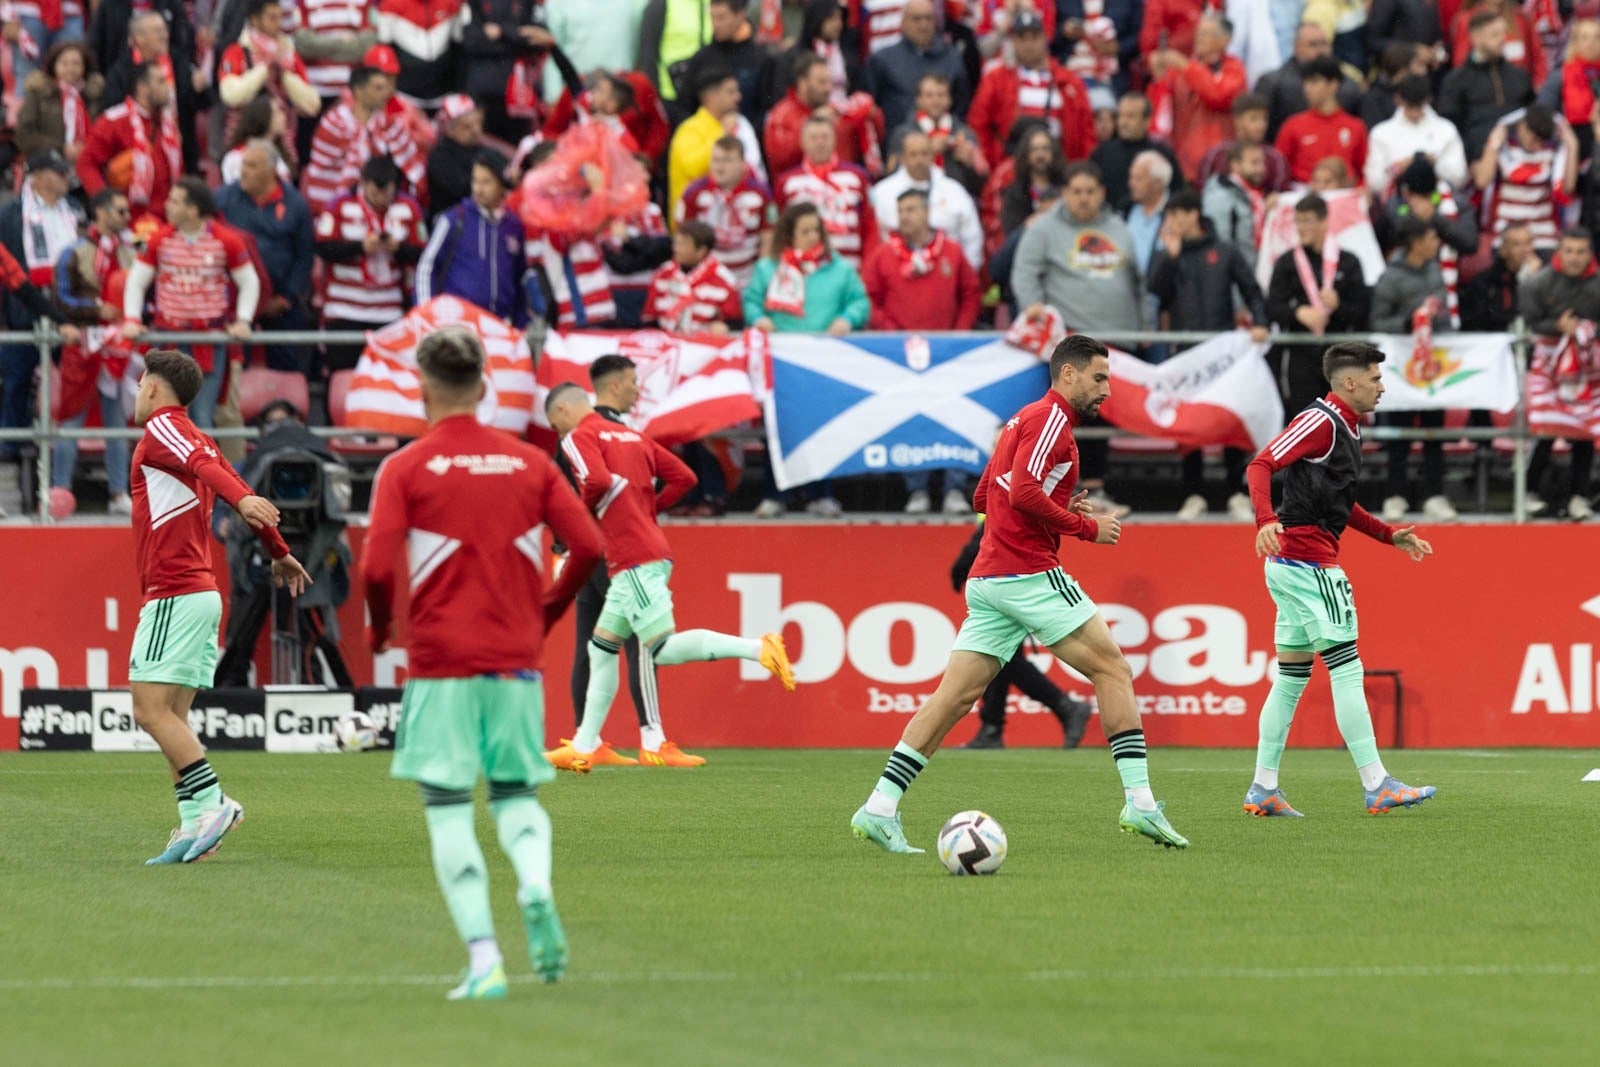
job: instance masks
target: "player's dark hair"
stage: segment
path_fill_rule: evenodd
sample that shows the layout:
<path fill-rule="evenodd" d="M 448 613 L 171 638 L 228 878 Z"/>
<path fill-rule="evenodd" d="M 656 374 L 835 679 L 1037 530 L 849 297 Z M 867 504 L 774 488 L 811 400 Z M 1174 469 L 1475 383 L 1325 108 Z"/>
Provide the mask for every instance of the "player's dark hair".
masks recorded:
<path fill-rule="evenodd" d="M 1309 193 L 1294 204 L 1294 214 L 1309 214 L 1321 220 L 1326 220 L 1328 216 L 1328 210 L 1326 202 L 1321 196 L 1315 193 Z"/>
<path fill-rule="evenodd" d="M 91 211 L 96 213 L 109 208 L 120 198 L 126 198 L 126 193 L 108 186 L 95 195 L 90 202 Z"/>
<path fill-rule="evenodd" d="M 576 392 L 587 397 L 587 395 L 580 385 L 570 382 L 563 382 L 553 387 L 547 395 L 545 403 L 545 411 L 547 418 L 554 406 L 562 401 L 569 393 Z"/>
<path fill-rule="evenodd" d="M 1533 135 L 1542 142 L 1549 142 L 1555 138 L 1555 113 L 1549 106 L 1541 103 L 1532 103 L 1526 108 L 1522 121 Z"/>
<path fill-rule="evenodd" d="M 352 67 L 349 84 L 352 90 L 363 88 L 372 78 L 385 75 L 384 71 L 376 67 L 361 65 Z"/>
<path fill-rule="evenodd" d="M 1483 10 L 1473 15 L 1468 22 L 1469 34 L 1493 22 L 1503 20 L 1503 15 L 1497 10 L 1493 11 Z"/>
<path fill-rule="evenodd" d="M 775 227 L 770 257 L 777 261 L 781 261 L 783 254 L 793 246 L 795 232 L 800 221 L 808 217 L 816 217 L 820 220 L 820 211 L 811 201 L 797 200 L 783 210 Z M 821 230 L 821 244 L 831 255 L 831 246 L 825 226 Z"/>
<path fill-rule="evenodd" d="M 1394 234 L 1396 243 L 1404 249 L 1409 250 L 1430 231 L 1436 231 L 1436 227 L 1430 222 L 1425 222 L 1414 215 L 1408 214 L 1400 217 L 1395 223 Z"/>
<path fill-rule="evenodd" d="M 637 365 L 632 360 L 619 354 L 606 354 L 595 359 L 590 365 L 589 371 L 592 386 L 597 392 L 603 387 L 603 382 Z"/>
<path fill-rule="evenodd" d="M 507 163 L 503 156 L 490 149 L 483 149 L 478 152 L 472 163 L 474 169 L 481 168 L 491 173 L 503 189 L 508 188 L 510 184 L 505 174 Z"/>
<path fill-rule="evenodd" d="M 398 166 L 389 155 L 376 155 L 369 158 L 360 170 L 360 180 L 380 187 L 399 186 L 401 172 Z"/>
<path fill-rule="evenodd" d="M 905 190 L 898 195 L 896 199 L 897 205 L 911 199 L 920 199 L 926 205 L 929 201 L 928 191 L 918 188 L 912 187 Z"/>
<path fill-rule="evenodd" d="M 1170 195 L 1164 209 L 1164 213 L 1169 213 L 1177 211 L 1196 212 L 1201 212 L 1201 202 L 1200 197 L 1192 188 L 1178 191 Z"/>
<path fill-rule="evenodd" d="M 716 243 L 716 231 L 708 224 L 695 219 L 678 224 L 678 233 L 692 241 L 696 247 L 704 251 L 708 251 L 714 248 Z"/>
<path fill-rule="evenodd" d="M 1086 176 L 1091 178 L 1104 189 L 1105 183 L 1103 173 L 1097 165 L 1089 161 L 1081 160 L 1069 164 L 1065 169 L 1063 186 L 1070 185 L 1072 181 L 1081 176 Z"/>
<path fill-rule="evenodd" d="M 1395 94 L 1402 104 L 1414 107 L 1426 105 L 1431 97 L 1431 85 L 1426 77 L 1415 75 L 1409 75 L 1402 78 L 1395 86 Z"/>
<path fill-rule="evenodd" d="M 173 349 L 158 349 L 145 354 L 145 373 L 157 376 L 171 388 L 181 406 L 187 407 L 199 393 L 203 382 L 203 373 L 195 360 L 183 352 Z"/>
<path fill-rule="evenodd" d="M 1309 80 L 1314 78 L 1339 83 L 1342 79 L 1342 72 L 1338 60 L 1330 55 L 1323 55 L 1315 58 L 1301 65 L 1303 80 Z"/>
<path fill-rule="evenodd" d="M 808 76 L 813 68 L 818 65 L 827 65 L 823 57 L 812 51 L 804 50 L 796 57 L 790 70 L 790 86 L 796 86 Z"/>
<path fill-rule="evenodd" d="M 1095 357 L 1108 357 L 1108 349 L 1103 343 L 1085 334 L 1074 334 L 1065 338 L 1056 346 L 1050 358 L 1050 372 L 1052 383 L 1058 378 L 1063 368 L 1069 364 L 1079 371 L 1085 370 Z"/>
<path fill-rule="evenodd" d="M 424 337 L 417 347 L 416 360 L 419 371 L 426 377 L 450 390 L 463 390 L 478 383 L 483 375 L 485 356 L 481 341 L 473 331 L 463 326 L 454 326 L 441 329 Z"/>
<path fill-rule="evenodd" d="M 1270 103 L 1264 94 L 1253 92 L 1247 92 L 1239 95 L 1234 101 L 1232 108 L 1232 116 L 1237 117 L 1255 111 L 1265 111 L 1270 112 Z"/>
<path fill-rule="evenodd" d="M 246 14 L 247 18 L 254 18 L 258 16 L 268 7 L 281 7 L 281 0 L 248 0 L 246 7 Z"/>
<path fill-rule="evenodd" d="M 1331 385 L 1336 375 L 1346 370 L 1361 370 L 1383 363 L 1386 356 L 1380 347 L 1364 342 L 1344 342 L 1329 346 L 1324 354 L 1322 362 L 1323 375 Z"/>
<path fill-rule="evenodd" d="M 210 188 L 202 178 L 194 176 L 185 176 L 178 179 L 173 186 L 182 191 L 189 205 L 195 209 L 203 219 L 213 218 L 216 213 L 213 195 Z"/>
<path fill-rule="evenodd" d="M 1259 143 L 1251 143 L 1236 139 L 1229 146 L 1226 157 L 1228 164 L 1233 165 L 1240 163 L 1246 154 L 1251 151 L 1264 151 L 1264 146 Z"/>
<path fill-rule="evenodd" d="M 1581 240 L 1593 246 L 1593 234 L 1588 228 L 1580 225 L 1574 225 L 1563 230 L 1560 235 L 1560 240 Z M 1525 224 L 1521 228 L 1528 228 Z M 1506 227 L 1509 229 L 1514 227 Z"/>
<path fill-rule="evenodd" d="M 720 88 L 724 83 L 730 80 L 736 80 L 736 76 L 730 68 L 718 64 L 703 71 L 696 80 L 696 97 L 703 97 L 708 93 Z"/>

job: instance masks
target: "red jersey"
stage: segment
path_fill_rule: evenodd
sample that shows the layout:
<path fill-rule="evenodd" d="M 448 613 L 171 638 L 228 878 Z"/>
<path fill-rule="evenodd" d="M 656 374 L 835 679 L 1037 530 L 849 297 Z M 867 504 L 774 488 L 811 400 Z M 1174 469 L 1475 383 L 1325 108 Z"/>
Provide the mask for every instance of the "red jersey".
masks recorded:
<path fill-rule="evenodd" d="M 1059 545 L 1062 534 L 1091 542 L 1099 536 L 1097 521 L 1066 509 L 1078 480 L 1078 452 L 1071 429 L 1079 419 L 1061 394 L 1052 388 L 1043 398 L 1024 408 L 1006 423 L 973 497 L 974 510 L 986 515 L 986 527 L 970 578 L 1000 577 L 1044 573 L 1060 566 Z"/>
<path fill-rule="evenodd" d="M 657 441 L 591 411 L 563 440 L 561 446 L 569 460 L 584 502 L 601 522 L 604 533 L 608 574 L 613 575 L 643 564 L 670 559 L 670 548 L 656 516 L 674 504 L 696 484 L 695 476 L 686 464 Z M 664 484 L 658 493 L 655 487 L 658 477 Z"/>
<path fill-rule="evenodd" d="M 130 488 L 133 527 L 143 603 L 196 592 L 218 591 L 211 555 L 212 535 L 210 525 L 215 496 L 220 496 L 233 508 L 254 492 L 221 455 L 214 441 L 195 427 L 181 406 L 159 408 L 150 418 L 132 456 Z M 256 532 L 273 559 L 289 555 L 289 548 L 275 528 L 267 527 Z"/>
<path fill-rule="evenodd" d="M 709 253 L 695 268 L 687 272 L 674 260 L 669 260 L 658 269 L 652 279 L 650 294 L 645 310 L 644 320 L 657 322 L 665 332 L 682 335 L 706 332 L 715 323 L 733 324 L 741 322 L 743 317 L 740 286 L 714 253 Z"/>
<path fill-rule="evenodd" d="M 324 210 L 341 195 L 356 191 L 362 167 L 372 156 L 389 155 L 414 191 L 418 190 L 425 176 L 426 157 L 418 146 L 404 117 L 386 110 L 372 113 L 364 124 L 358 119 L 350 101 L 345 100 L 323 113 L 314 132 L 310 155 L 301 178 L 301 191 L 314 215 Z"/>
<path fill-rule="evenodd" d="M 778 211 L 773 193 L 767 185 L 748 174 L 731 189 L 723 190 L 707 176 L 689 184 L 676 208 L 676 223 L 700 221 L 710 225 L 716 234 L 716 254 L 742 287 L 748 284 L 759 255 L 762 235 L 776 224 Z"/>
<path fill-rule="evenodd" d="M 1272 502 L 1272 475 L 1298 462 L 1321 465 L 1329 463 L 1339 439 L 1334 413 L 1343 418 L 1348 434 L 1356 440 L 1353 455 L 1359 457 L 1359 416 L 1337 395 L 1329 393 L 1321 404 L 1314 404 L 1298 415 L 1247 467 L 1247 481 L 1259 528 L 1279 521 Z M 1279 538 L 1281 558 L 1331 566 L 1338 565 L 1339 535 L 1322 525 L 1286 525 Z M 1385 543 L 1392 543 L 1395 528 L 1367 512 L 1360 504 L 1351 506 L 1347 526 Z"/>
<path fill-rule="evenodd" d="M 399 193 L 381 216 L 359 192 L 337 198 L 316 219 L 314 232 L 318 253 L 327 261 L 323 292 L 323 311 L 326 318 L 386 325 L 402 317 L 411 302 L 412 280 L 408 277 L 427 242 L 423 210 L 413 199 Z M 400 245 L 394 254 L 379 250 L 368 253 L 360 250 L 366 237 L 373 234 L 393 236 Z"/>
<path fill-rule="evenodd" d="M 1308 110 L 1292 116 L 1281 126 L 1275 145 L 1289 163 L 1292 181 L 1309 183 L 1316 165 L 1329 156 L 1343 158 L 1353 177 L 1362 176 L 1367 152 L 1367 133 L 1365 125 L 1358 119 L 1338 109 L 1329 116 Z"/>
<path fill-rule="evenodd" d="M 879 241 L 879 228 L 870 198 L 872 182 L 863 169 L 853 164 L 837 162 L 819 165 L 805 161 L 780 177 L 776 187 L 778 204 L 782 210 L 797 202 L 809 202 L 817 208 L 834 253 L 858 270 Z"/>
<path fill-rule="evenodd" d="M 601 534 L 546 453 L 463 414 L 441 420 L 422 437 L 384 460 L 376 476 L 362 566 L 374 648 L 390 638 L 398 558 L 404 546 L 409 578 L 408 674 L 418 678 L 454 678 L 540 669 L 546 629 L 588 577 L 601 552 Z M 545 591 L 546 527 L 572 552 L 560 579 Z"/>
<path fill-rule="evenodd" d="M 232 316 L 231 271 L 253 265 L 244 237 L 236 231 L 207 219 L 199 236 L 191 240 L 169 225 L 163 227 L 150 241 L 137 260 L 155 269 L 154 303 L 157 324 L 168 328 L 195 324 L 218 324 Z"/>

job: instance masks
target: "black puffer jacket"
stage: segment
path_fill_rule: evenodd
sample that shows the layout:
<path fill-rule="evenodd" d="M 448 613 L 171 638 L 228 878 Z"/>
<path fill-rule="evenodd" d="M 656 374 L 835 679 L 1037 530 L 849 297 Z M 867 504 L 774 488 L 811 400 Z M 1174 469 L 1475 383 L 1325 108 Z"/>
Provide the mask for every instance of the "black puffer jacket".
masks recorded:
<path fill-rule="evenodd" d="M 1178 256 L 1173 259 L 1159 243 L 1152 257 L 1148 277 L 1148 288 L 1157 299 L 1161 309 L 1170 316 L 1169 327 L 1174 330 L 1226 331 L 1235 328 L 1234 293 L 1236 289 L 1254 324 L 1267 325 L 1265 302 L 1251 266 L 1234 246 L 1219 241 L 1206 222 L 1205 231 L 1200 237 L 1184 240 Z"/>

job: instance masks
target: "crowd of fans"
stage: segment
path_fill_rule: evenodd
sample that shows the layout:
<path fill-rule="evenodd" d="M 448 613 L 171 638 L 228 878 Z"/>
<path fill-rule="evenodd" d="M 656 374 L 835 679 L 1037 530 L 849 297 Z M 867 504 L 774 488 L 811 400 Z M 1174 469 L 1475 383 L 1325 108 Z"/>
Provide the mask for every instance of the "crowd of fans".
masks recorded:
<path fill-rule="evenodd" d="M 361 330 L 383 325 L 436 294 L 458 294 L 520 327 L 537 317 L 560 329 L 657 327 L 672 332 L 998 329 L 1053 308 L 1070 328 L 1099 334 L 1148 329 L 1306 333 L 1504 330 L 1520 315 L 1542 338 L 1534 374 L 1577 365 L 1584 390 L 1555 389 L 1562 400 L 1600 405 L 1595 339 L 1600 293 L 1589 229 L 1600 214 L 1600 175 L 1588 166 L 1600 120 L 1600 23 L 1591 0 L 1374 0 L 404 0 L 9 0 L 0 6 L 8 116 L 0 252 L 7 329 L 26 330 L 44 316 L 63 324 L 62 382 L 100 379 L 56 414 L 68 425 L 126 421 L 111 380 L 144 330 Z M 650 174 L 653 202 L 591 234 L 528 228 L 516 208 L 518 185 L 568 131 L 594 122 L 608 126 Z M 192 415 L 209 427 L 228 404 L 227 375 L 244 359 L 303 374 L 317 387 L 358 360 L 358 345 L 243 344 L 193 348 L 207 378 Z M 1406 441 L 1389 448 L 1384 516 L 1452 520 L 1440 443 L 1426 444 L 1415 480 Z M 1327 193 L 1360 187 L 1389 264 L 1374 288 L 1328 234 Z M 1208 487 L 1199 453 L 1184 460 L 1186 520 L 1217 504 L 1248 519 L 1240 452 L 1227 452 L 1223 484 Z M 0 347 L 0 425 L 30 424 L 38 349 Z M 1323 391 L 1316 346 L 1278 346 L 1270 357 L 1290 414 Z M 1254 270 L 1268 212 L 1292 192 L 1297 245 L 1274 262 L 1264 291 Z M 1593 438 L 1573 433 L 1569 482 L 1545 511 L 1588 517 Z M 764 497 L 756 514 L 840 511 L 827 484 Z M 1084 485 L 1107 507 L 1105 442 L 1083 442 Z M 106 453 L 113 511 L 127 510 L 125 448 Z M 968 509 L 965 480 L 948 471 L 941 503 L 947 513 Z M 934 508 L 926 477 L 909 481 L 907 512 Z M 57 483 L 71 485 L 74 444 L 60 444 Z M 1545 441 L 1530 472 L 1538 495 L 1553 453 Z M 1394 416 L 1395 423 L 1442 425 L 1438 417 Z"/>

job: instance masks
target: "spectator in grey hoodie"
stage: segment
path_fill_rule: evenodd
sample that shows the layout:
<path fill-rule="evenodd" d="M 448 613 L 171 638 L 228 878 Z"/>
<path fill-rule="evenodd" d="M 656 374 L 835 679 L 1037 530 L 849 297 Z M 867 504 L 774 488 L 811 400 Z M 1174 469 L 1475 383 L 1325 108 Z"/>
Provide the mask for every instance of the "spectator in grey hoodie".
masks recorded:
<path fill-rule="evenodd" d="M 1394 230 L 1401 245 L 1378 282 L 1373 294 L 1372 329 L 1380 332 L 1406 334 L 1413 332 L 1413 314 L 1431 302 L 1433 331 L 1440 333 L 1451 330 L 1446 290 L 1438 259 L 1442 242 L 1436 226 L 1409 215 L 1400 217 Z M 1458 515 L 1443 491 L 1444 470 L 1443 441 L 1428 441 L 1423 443 L 1423 515 L 1431 521 L 1453 521 Z M 1383 510 L 1385 521 L 1398 522 L 1409 512 L 1407 465 L 1412 441 L 1402 440 L 1387 443 L 1387 474 Z M 1383 425 L 1436 428 L 1444 425 L 1444 411 L 1394 413 L 1378 417 Z"/>
<path fill-rule="evenodd" d="M 1107 208 L 1105 184 L 1096 164 L 1082 161 L 1067 166 L 1061 204 L 1029 224 L 1018 244 L 1011 279 L 1017 304 L 1028 318 L 1041 314 L 1046 303 L 1058 311 L 1069 329 L 1094 335 L 1140 330 L 1144 286 L 1135 260 L 1132 238 L 1125 223 Z M 1103 495 L 1103 478 L 1109 451 L 1106 440 L 1082 440 L 1079 445 L 1084 477 L 1081 484 L 1100 510 L 1111 510 L 1119 516 L 1127 513 Z"/>

